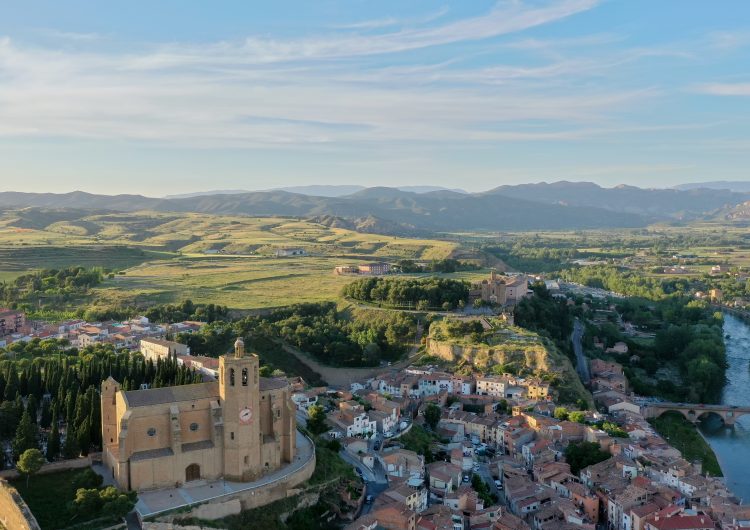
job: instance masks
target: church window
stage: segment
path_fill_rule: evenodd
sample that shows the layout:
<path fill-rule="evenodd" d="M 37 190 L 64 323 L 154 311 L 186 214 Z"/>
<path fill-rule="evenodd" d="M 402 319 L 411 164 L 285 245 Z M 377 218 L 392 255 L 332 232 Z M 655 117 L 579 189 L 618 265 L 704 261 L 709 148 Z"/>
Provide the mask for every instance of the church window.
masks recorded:
<path fill-rule="evenodd" d="M 242 371 L 242 386 L 248 386 L 248 372 L 247 368 L 243 368 Z"/>
<path fill-rule="evenodd" d="M 197 431 L 199 427 L 198 423 L 192 422 L 194 423 L 191 423 L 189 428 L 190 428 L 191 431 Z"/>
<path fill-rule="evenodd" d="M 152 437 L 155 436 L 156 433 L 156 429 L 152 427 L 147 430 L 147 432 L 148 436 Z"/>
<path fill-rule="evenodd" d="M 235 386 L 235 372 L 234 368 L 231 368 L 230 371 L 230 386 Z"/>

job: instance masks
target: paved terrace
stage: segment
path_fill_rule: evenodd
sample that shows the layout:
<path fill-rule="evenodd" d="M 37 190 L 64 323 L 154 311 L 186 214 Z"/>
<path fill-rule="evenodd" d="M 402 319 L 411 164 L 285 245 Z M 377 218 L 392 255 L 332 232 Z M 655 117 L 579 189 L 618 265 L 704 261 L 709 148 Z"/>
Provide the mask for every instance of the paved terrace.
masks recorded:
<path fill-rule="evenodd" d="M 303 468 L 315 456 L 314 447 L 311 440 L 297 430 L 296 436 L 297 452 L 294 462 L 269 474 L 254 482 L 234 482 L 226 480 L 199 480 L 179 487 L 139 492 L 135 509 L 140 515 L 141 519 L 172 510 L 243 491 L 256 490 L 283 479 Z M 110 474 L 104 473 L 105 478 Z M 100 474 L 103 470 L 97 469 Z"/>

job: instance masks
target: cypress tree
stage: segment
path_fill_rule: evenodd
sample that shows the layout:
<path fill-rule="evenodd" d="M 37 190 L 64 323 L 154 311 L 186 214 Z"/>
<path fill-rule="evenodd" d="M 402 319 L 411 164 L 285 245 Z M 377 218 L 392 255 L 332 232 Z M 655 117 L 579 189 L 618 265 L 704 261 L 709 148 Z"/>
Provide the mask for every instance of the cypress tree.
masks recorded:
<path fill-rule="evenodd" d="M 40 427 L 44 429 L 49 429 L 52 418 L 52 413 L 51 409 L 50 400 L 45 399 L 42 405 L 40 423 Z"/>
<path fill-rule="evenodd" d="M 59 424 L 58 420 L 57 415 L 54 415 L 52 419 L 51 432 L 47 444 L 46 456 L 48 461 L 54 461 L 60 452 L 60 439 Z"/>
<path fill-rule="evenodd" d="M 19 385 L 18 375 L 16 371 L 15 364 L 11 363 L 10 365 L 8 377 L 5 388 L 4 395 L 3 393 L 4 400 L 10 401 L 15 399 L 18 393 Z"/>
<path fill-rule="evenodd" d="M 19 423 L 13 443 L 13 453 L 15 458 L 18 458 L 22 453 L 28 449 L 38 448 L 38 427 L 31 421 L 31 417 L 28 409 L 22 414 L 20 423 Z"/>
<path fill-rule="evenodd" d="M 69 459 L 78 457 L 80 453 L 76 433 L 71 424 L 69 424 L 67 430 L 62 452 L 64 457 L 65 458 Z"/>
<path fill-rule="evenodd" d="M 36 424 L 38 416 L 38 403 L 37 399 L 33 394 L 29 394 L 27 401 L 26 409 L 29 413 L 32 422 Z"/>

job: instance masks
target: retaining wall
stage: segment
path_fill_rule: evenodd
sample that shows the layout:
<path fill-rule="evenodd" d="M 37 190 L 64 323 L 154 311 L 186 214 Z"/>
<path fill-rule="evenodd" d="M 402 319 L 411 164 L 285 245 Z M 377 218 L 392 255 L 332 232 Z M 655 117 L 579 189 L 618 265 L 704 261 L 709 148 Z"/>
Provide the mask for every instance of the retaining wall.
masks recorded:
<path fill-rule="evenodd" d="M 19 493 L 6 480 L 0 479 L 0 523 L 8 530 L 40 530 L 38 523 Z"/>

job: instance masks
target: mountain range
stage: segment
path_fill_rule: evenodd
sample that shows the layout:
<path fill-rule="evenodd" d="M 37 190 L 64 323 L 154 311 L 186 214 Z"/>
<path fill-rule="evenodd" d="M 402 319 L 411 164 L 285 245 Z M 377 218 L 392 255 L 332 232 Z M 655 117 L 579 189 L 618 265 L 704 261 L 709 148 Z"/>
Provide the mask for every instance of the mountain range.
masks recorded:
<path fill-rule="evenodd" d="M 309 185 L 307 186 L 293 186 L 289 187 L 275 188 L 268 190 L 256 190 L 259 191 L 283 191 L 305 195 L 325 197 L 339 197 L 349 195 L 367 189 L 365 186 L 357 185 Z M 254 191 L 248 190 L 216 190 L 164 196 L 165 199 L 172 199 L 189 198 L 201 196 L 215 195 L 252 193 Z M 450 189 L 438 186 L 400 186 L 394 188 L 403 191 L 418 193 L 426 193 L 445 190 L 454 191 L 460 193 L 468 193 L 464 190 L 460 189 Z"/>
<path fill-rule="evenodd" d="M 444 189 L 412 191 L 383 187 L 365 188 L 343 195 L 318 195 L 282 190 L 247 192 L 236 190 L 178 197 L 156 198 L 139 195 L 100 195 L 77 191 L 63 194 L 41 193 L 0 192 L 0 208 L 11 209 L 33 207 L 53 209 L 68 208 L 122 211 L 145 210 L 264 216 L 287 216 L 325 219 L 327 223 L 347 224 L 374 232 L 395 233 L 561 229 L 583 229 L 644 226 L 655 221 L 694 220 L 721 216 L 750 199 L 750 193 L 719 189 L 646 189 L 630 186 L 604 188 L 591 182 L 560 182 L 501 186 L 479 194 Z M 306 187 L 305 191 L 322 193 L 319 187 Z"/>

